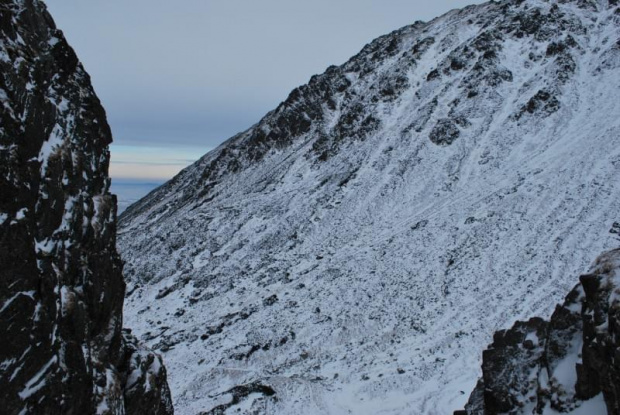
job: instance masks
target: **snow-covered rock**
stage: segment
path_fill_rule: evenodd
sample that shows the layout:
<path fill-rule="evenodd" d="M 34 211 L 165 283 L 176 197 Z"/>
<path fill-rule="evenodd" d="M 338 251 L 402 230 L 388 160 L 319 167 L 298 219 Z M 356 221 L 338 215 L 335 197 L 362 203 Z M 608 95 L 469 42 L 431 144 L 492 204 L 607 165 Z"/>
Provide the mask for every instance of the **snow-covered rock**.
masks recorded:
<path fill-rule="evenodd" d="M 620 16 L 616 2 L 593 0 L 557 1 L 498 1 L 456 10 L 427 23 L 418 22 L 373 41 L 343 66 L 331 67 L 291 93 L 288 98 L 253 127 L 233 137 L 130 208 L 120 217 L 119 242 L 129 283 L 125 317 L 137 336 L 165 355 L 177 413 L 193 414 L 231 404 L 231 389 L 257 384 L 272 389 L 276 394 L 251 393 L 227 409 L 272 414 L 446 414 L 463 407 L 479 375 L 480 353 L 496 330 L 533 315 L 546 315 L 574 284 L 573 278 L 599 253 L 616 247 L 620 197 Z"/>
<path fill-rule="evenodd" d="M 120 370 L 123 374 L 123 390 L 125 405 L 125 413 L 132 415 L 164 415 L 173 414 L 173 407 L 167 380 L 166 369 L 160 356 L 138 341 L 129 331 L 125 330 L 123 334 L 123 343 L 122 350 L 123 354 Z"/>
<path fill-rule="evenodd" d="M 568 294 L 562 306 L 558 305 L 548 322 L 537 317 L 525 322 L 518 322 L 509 330 L 503 330 L 495 333 L 493 342 L 483 354 L 482 372 L 483 376 L 469 400 L 465 414 L 474 415 L 515 414 L 555 414 L 559 413 L 592 415 L 620 413 L 620 274 L 620 249 L 602 254 L 595 262 L 589 274 L 580 276 L 580 283 Z"/>
<path fill-rule="evenodd" d="M 137 363 L 150 355 L 142 349 L 139 357 L 130 339 L 121 337 L 122 315 L 125 287 L 122 274 L 122 263 L 116 249 L 116 199 L 109 191 L 108 163 L 111 134 L 103 109 L 91 86 L 89 76 L 39 0 L 1 0 L 0 5 L 0 332 L 3 337 L 0 343 L 0 413 L 9 415 L 46 414 L 172 414 L 171 402 L 164 368 L 156 370 Z M 138 381 L 150 381 L 143 385 L 133 384 L 126 390 L 128 371 Z M 135 376 L 143 368 L 148 376 Z M 149 401 L 146 407 L 143 398 L 148 395 Z M 159 365 L 159 357 L 150 353 Z"/>

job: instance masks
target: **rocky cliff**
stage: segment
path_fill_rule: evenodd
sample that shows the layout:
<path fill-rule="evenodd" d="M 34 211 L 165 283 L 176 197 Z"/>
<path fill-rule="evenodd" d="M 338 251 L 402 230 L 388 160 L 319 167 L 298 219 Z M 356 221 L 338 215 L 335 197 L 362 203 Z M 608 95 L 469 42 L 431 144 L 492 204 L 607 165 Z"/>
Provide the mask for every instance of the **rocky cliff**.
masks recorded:
<path fill-rule="evenodd" d="M 128 283 L 125 317 L 137 336 L 165 356 L 177 413 L 192 415 L 231 405 L 227 409 L 272 414 L 447 414 L 464 405 L 477 380 L 480 355 L 495 331 L 531 315 L 550 315 L 554 306 L 574 285 L 573 276 L 584 270 L 596 255 L 617 246 L 618 208 L 620 201 L 620 13 L 617 2 L 602 0 L 505 0 L 455 10 L 430 22 L 417 22 L 372 41 L 347 62 L 309 80 L 252 127 L 230 139 L 126 211 L 119 220 L 119 243 Z"/>
<path fill-rule="evenodd" d="M 0 331 L 3 337 L 0 347 L 0 405 L 3 414 L 172 414 L 172 409 L 165 371 L 160 357 L 140 346 L 130 334 L 122 332 L 124 285 L 121 260 L 116 250 L 116 199 L 109 191 L 108 163 L 111 134 L 104 111 L 91 86 L 89 76 L 39 0 L 0 0 Z"/>
<path fill-rule="evenodd" d="M 493 342 L 483 354 L 482 371 L 483 375 L 471 396 L 465 411 L 456 412 L 466 415 L 522 414 L 553 414 L 560 413 L 589 415 L 608 414 L 613 415 L 620 414 L 620 249 L 606 253 L 598 258 L 589 273 L 580 277 L 580 282 L 568 295 L 562 305 L 558 305 L 550 319 L 533 318 L 525 322 L 517 322 L 511 329 L 499 331 L 493 336 Z"/>

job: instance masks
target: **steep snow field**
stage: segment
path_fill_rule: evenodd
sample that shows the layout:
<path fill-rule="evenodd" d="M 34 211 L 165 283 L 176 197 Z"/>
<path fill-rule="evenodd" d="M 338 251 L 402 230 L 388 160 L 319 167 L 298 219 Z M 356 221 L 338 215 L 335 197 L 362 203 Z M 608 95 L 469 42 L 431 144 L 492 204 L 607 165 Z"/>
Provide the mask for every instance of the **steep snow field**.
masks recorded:
<path fill-rule="evenodd" d="M 416 23 L 374 41 L 342 67 L 332 67 L 292 93 L 284 103 L 249 130 L 234 137 L 133 206 L 120 217 L 119 242 L 128 281 L 125 321 L 143 341 L 163 353 L 178 414 L 194 414 L 214 408 L 272 414 L 446 414 L 463 407 L 480 373 L 480 356 L 495 330 L 536 314 L 546 317 L 600 252 L 618 246 L 618 234 L 609 231 L 620 218 L 620 11 L 611 1 L 525 1 L 487 3 L 452 12 L 429 23 Z"/>

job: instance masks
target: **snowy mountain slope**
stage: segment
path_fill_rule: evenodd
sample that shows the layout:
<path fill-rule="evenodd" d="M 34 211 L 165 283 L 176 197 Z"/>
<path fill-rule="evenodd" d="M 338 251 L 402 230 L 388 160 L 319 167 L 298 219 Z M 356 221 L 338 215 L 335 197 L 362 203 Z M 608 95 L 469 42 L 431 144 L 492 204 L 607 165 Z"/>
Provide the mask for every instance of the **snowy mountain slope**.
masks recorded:
<path fill-rule="evenodd" d="M 224 406 L 256 409 L 261 413 L 342 414 L 446 414 L 463 406 L 480 370 L 480 353 L 495 331 L 522 317 L 547 314 L 573 285 L 572 276 L 583 270 L 597 253 L 618 245 L 617 235 L 608 231 L 618 219 L 620 151 L 620 13 L 614 1 L 526 1 L 487 3 L 454 11 L 427 23 L 416 23 L 375 40 L 342 67 L 332 67 L 300 88 L 251 129 L 232 138 L 130 208 L 120 218 L 119 243 L 129 281 L 126 318 L 142 339 L 163 353 L 171 369 L 170 380 L 178 414 L 192 414 Z"/>

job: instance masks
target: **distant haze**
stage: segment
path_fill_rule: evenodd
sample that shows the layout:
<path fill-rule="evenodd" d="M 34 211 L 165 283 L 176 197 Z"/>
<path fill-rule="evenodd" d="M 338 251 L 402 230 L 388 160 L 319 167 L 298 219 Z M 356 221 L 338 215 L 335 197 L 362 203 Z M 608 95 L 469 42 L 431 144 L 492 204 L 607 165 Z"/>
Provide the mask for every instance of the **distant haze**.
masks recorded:
<path fill-rule="evenodd" d="M 323 72 L 329 65 L 343 63 L 373 39 L 417 20 L 429 20 L 453 8 L 465 6 L 473 1 L 447 0 L 315 0 L 311 2 L 295 2 L 288 0 L 185 0 L 174 2 L 158 0 L 117 0 L 95 1 L 73 0 L 47 0 L 50 11 L 90 74 L 96 91 L 106 108 L 115 139 L 112 149 L 112 177 L 168 179 L 183 167 L 234 134 L 248 128 L 285 98 L 292 89 L 307 82 L 312 75 Z"/>

